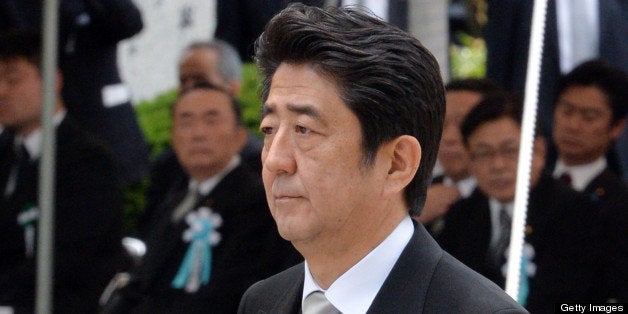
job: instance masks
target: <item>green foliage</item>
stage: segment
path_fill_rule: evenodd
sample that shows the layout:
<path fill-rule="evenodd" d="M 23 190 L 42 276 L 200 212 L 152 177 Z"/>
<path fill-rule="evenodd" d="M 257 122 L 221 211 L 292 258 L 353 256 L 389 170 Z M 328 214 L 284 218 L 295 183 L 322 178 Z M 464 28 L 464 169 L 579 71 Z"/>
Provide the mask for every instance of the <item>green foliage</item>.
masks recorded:
<path fill-rule="evenodd" d="M 156 156 L 168 146 L 170 142 L 170 134 L 172 126 L 172 122 L 170 110 L 171 106 L 176 99 L 177 95 L 176 89 L 172 89 L 161 94 L 152 100 L 140 102 L 135 108 L 140 126 L 143 131 L 145 138 L 150 145 L 151 156 Z"/>
<path fill-rule="evenodd" d="M 140 102 L 135 108 L 139 124 L 150 147 L 150 154 L 153 159 L 161 153 L 164 149 L 170 145 L 172 122 L 170 109 L 177 96 L 177 89 L 172 89 L 157 95 L 154 99 Z M 260 118 L 261 102 L 259 98 L 259 88 L 261 79 L 258 73 L 256 65 L 252 63 L 247 63 L 243 67 L 242 91 L 238 100 L 242 103 L 242 113 L 244 124 L 254 132 L 258 132 Z M 145 178 L 142 182 L 134 186 L 128 187 L 124 190 L 126 199 L 125 208 L 125 228 L 128 233 L 134 229 L 135 224 L 145 205 L 145 195 L 148 185 L 148 178 Z"/>
<path fill-rule="evenodd" d="M 154 99 L 140 102 L 135 108 L 138 118 L 140 126 L 151 149 L 151 156 L 156 156 L 164 150 L 170 143 L 170 136 L 172 125 L 170 109 L 176 99 L 177 95 L 176 89 L 171 89 L 160 94 Z M 254 63 L 248 63 L 243 66 L 242 91 L 238 99 L 242 105 L 242 114 L 245 126 L 254 131 L 258 130 L 260 118 L 261 102 L 259 98 L 259 87 L 261 79 Z"/>
<path fill-rule="evenodd" d="M 449 49 L 450 59 L 451 75 L 452 79 L 477 78 L 483 78 L 486 73 L 486 48 L 484 40 L 481 38 L 477 38 L 464 33 L 460 33 L 456 35 L 459 41 L 462 45 L 451 44 Z"/>
<path fill-rule="evenodd" d="M 253 63 L 248 63 L 243 66 L 243 74 L 242 91 L 239 100 L 242 104 L 242 114 L 245 125 L 254 132 L 259 132 L 259 127 L 261 108 L 261 100 L 259 96 L 261 78 L 258 72 L 257 66 Z"/>
<path fill-rule="evenodd" d="M 135 228 L 137 221 L 143 210 L 145 206 L 145 194 L 148 188 L 148 178 L 144 178 L 142 181 L 134 185 L 126 187 L 124 191 L 125 204 L 124 213 L 124 228 L 125 234 L 131 233 Z"/>

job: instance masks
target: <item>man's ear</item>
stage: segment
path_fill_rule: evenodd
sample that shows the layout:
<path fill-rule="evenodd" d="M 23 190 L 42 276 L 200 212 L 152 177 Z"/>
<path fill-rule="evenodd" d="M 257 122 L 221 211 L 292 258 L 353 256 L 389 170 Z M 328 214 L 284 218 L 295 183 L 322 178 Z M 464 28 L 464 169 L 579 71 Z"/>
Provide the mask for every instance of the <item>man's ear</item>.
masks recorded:
<path fill-rule="evenodd" d="M 240 81 L 235 79 L 228 82 L 227 82 L 226 86 L 227 90 L 233 97 L 238 98 L 240 95 L 242 85 Z"/>
<path fill-rule="evenodd" d="M 626 118 L 623 118 L 613 125 L 611 127 L 611 137 L 613 140 L 617 140 L 617 139 L 620 135 L 626 124 Z"/>
<path fill-rule="evenodd" d="M 61 70 L 57 70 L 56 73 L 56 91 L 60 94 L 62 90 L 63 86 L 63 75 Z"/>
<path fill-rule="evenodd" d="M 238 126 L 236 131 L 235 142 L 236 142 L 238 147 L 239 147 L 237 151 L 241 151 L 245 146 L 248 139 L 248 129 L 244 126 Z"/>
<path fill-rule="evenodd" d="M 543 159 L 545 159 L 547 155 L 547 143 L 544 137 L 536 135 L 534 139 L 533 144 L 533 153 L 538 154 Z"/>
<path fill-rule="evenodd" d="M 402 192 L 415 176 L 418 170 L 421 159 L 422 151 L 420 143 L 415 137 L 407 135 L 403 135 L 384 145 L 390 160 L 388 172 L 384 189 L 384 194 L 390 196 Z"/>

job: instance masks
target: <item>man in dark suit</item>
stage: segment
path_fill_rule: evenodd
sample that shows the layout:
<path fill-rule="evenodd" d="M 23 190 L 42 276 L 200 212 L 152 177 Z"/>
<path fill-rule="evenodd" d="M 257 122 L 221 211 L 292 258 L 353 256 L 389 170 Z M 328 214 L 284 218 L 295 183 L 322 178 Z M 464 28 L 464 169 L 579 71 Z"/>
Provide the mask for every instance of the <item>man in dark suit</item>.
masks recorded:
<path fill-rule="evenodd" d="M 65 106 L 69 115 L 75 119 L 82 129 L 91 132 L 98 138 L 109 145 L 119 166 L 120 179 L 125 186 L 139 182 L 148 171 L 148 149 L 131 103 L 131 94 L 129 88 L 121 81 L 117 61 L 117 43 L 139 33 L 143 26 L 140 10 L 129 0 L 71 0 L 73 1 L 59 1 L 59 66 L 64 74 L 64 87 L 62 92 Z M 43 3 L 37 0 L 1 0 L 0 5 L 0 29 L 41 29 Z"/>
<path fill-rule="evenodd" d="M 133 272 L 134 280 L 117 294 L 122 302 L 115 307 L 108 307 L 108 311 L 119 313 L 231 313 L 237 311 L 238 302 L 247 287 L 256 281 L 296 264 L 301 259 L 287 241 L 281 239 L 275 228 L 266 203 L 259 173 L 248 166 L 238 154 L 246 140 L 246 132 L 242 125 L 238 103 L 226 91 L 204 84 L 190 88 L 181 94 L 173 107 L 173 147 L 178 160 L 185 170 L 187 175 L 178 177 L 157 210 L 147 236 L 147 252 L 138 268 Z"/>
<path fill-rule="evenodd" d="M 122 203 L 123 197 L 118 185 L 116 169 L 110 152 L 103 145 L 89 137 L 65 112 L 61 98 L 62 79 L 59 72 L 57 83 L 53 121 L 56 132 L 56 151 L 54 199 L 55 217 L 53 297 L 55 313 L 90 313 L 96 310 L 98 297 L 109 279 L 122 264 Z M 42 136 L 40 126 L 42 103 L 42 79 L 39 72 L 40 50 L 38 34 L 18 31 L 0 33 L 0 124 L 6 128 L 0 137 L 0 231 L 0 306 L 9 306 L 17 313 L 33 313 L 35 299 L 36 259 L 38 224 L 38 186 Z"/>
<path fill-rule="evenodd" d="M 478 183 L 478 187 L 470 197 L 459 201 L 453 205 L 445 217 L 445 227 L 437 239 L 445 250 L 464 263 L 501 286 L 505 284 L 505 253 L 510 237 L 510 221 L 512 216 L 521 128 L 522 105 L 520 101 L 503 97 L 488 97 L 469 113 L 462 126 L 464 142 L 471 156 L 470 168 Z M 595 252 L 592 248 L 596 215 L 592 205 L 584 197 L 543 173 L 546 149 L 543 137 L 538 133 L 535 139 L 530 183 L 531 190 L 526 222 L 523 256 L 525 272 L 522 281 L 520 302 L 532 313 L 553 313 L 555 303 L 566 300 L 589 301 L 589 289 L 593 274 L 592 262 Z"/>
<path fill-rule="evenodd" d="M 547 137 L 552 129 L 552 119 L 555 101 L 557 96 L 559 78 L 586 60 L 599 58 L 628 73 L 628 2 L 621 0 L 601 0 L 567 1 L 548 1 L 543 48 L 539 95 L 539 117 Z M 534 1 L 522 0 L 488 0 L 488 23 L 486 28 L 487 60 L 487 77 L 508 91 L 523 93 L 525 85 L 533 5 Z M 624 131 L 616 145 L 617 152 L 613 151 L 613 157 L 617 159 L 613 170 L 623 176 L 624 180 L 628 179 L 628 131 Z"/>
<path fill-rule="evenodd" d="M 262 33 L 264 26 L 273 16 L 292 2 L 297 2 L 290 0 L 218 0 L 216 10 L 217 22 L 214 37 L 225 41 L 237 49 L 240 58 L 246 62 L 251 62 L 253 57 L 253 45 L 256 38 Z M 298 1 L 311 5 L 322 6 L 325 0 L 302 0 Z"/>
<path fill-rule="evenodd" d="M 579 66 L 561 79 L 558 90 L 559 94 L 554 113 L 554 125 L 553 137 L 558 157 L 553 168 L 553 176 L 567 181 L 572 188 L 584 194 L 598 205 L 601 217 L 600 228 L 605 247 L 601 249 L 607 257 L 602 261 L 608 264 L 601 269 L 604 275 L 600 275 L 602 288 L 598 291 L 606 291 L 604 299 L 628 300 L 628 270 L 620 265 L 628 265 L 628 189 L 617 174 L 611 170 L 606 154 L 625 127 L 626 121 L 628 90 L 628 76 L 620 70 L 600 61 L 590 61 Z"/>
<path fill-rule="evenodd" d="M 242 85 L 242 62 L 234 48 L 223 40 L 214 40 L 207 42 L 192 42 L 183 52 L 178 66 L 179 82 L 179 93 L 184 92 L 199 83 L 206 82 L 223 89 L 234 97 L 238 98 Z M 160 154 L 151 165 L 148 191 L 146 199 L 146 206 L 143 214 L 138 221 L 137 229 L 140 237 L 144 237 L 150 224 L 149 220 L 162 202 L 167 192 L 178 178 L 186 175 L 171 146 L 164 151 Z M 258 136 L 248 131 L 246 142 L 240 153 L 242 160 L 259 173 L 261 169 L 260 157 L 262 144 Z"/>
<path fill-rule="evenodd" d="M 474 107 L 487 95 L 499 91 L 495 84 L 485 79 L 465 79 L 450 81 L 445 87 L 446 110 L 443 127 L 443 132 L 439 146 L 438 160 L 444 173 L 433 178 L 427 193 L 426 204 L 417 220 L 425 225 L 432 235 L 438 234 L 442 229 L 442 218 L 452 204 L 462 198 L 470 196 L 476 186 L 476 181 L 469 171 L 469 157 L 463 143 L 460 127 L 467 113 Z"/>
<path fill-rule="evenodd" d="M 425 199 L 426 189 L 436 157 L 444 113 L 444 92 L 436 60 L 415 38 L 393 26 L 363 12 L 345 8 L 320 9 L 303 5 L 292 5 L 273 18 L 257 42 L 256 57 L 264 77 L 262 91 L 263 104 L 260 129 L 265 135 L 262 157 L 263 167 L 262 175 L 271 212 L 282 237 L 290 241 L 305 258 L 305 262 L 251 286 L 240 302 L 239 313 L 314 313 L 323 306 L 325 313 L 526 312 L 494 284 L 466 267 L 443 251 L 420 224 L 413 223 L 410 215 L 418 215 Z"/>

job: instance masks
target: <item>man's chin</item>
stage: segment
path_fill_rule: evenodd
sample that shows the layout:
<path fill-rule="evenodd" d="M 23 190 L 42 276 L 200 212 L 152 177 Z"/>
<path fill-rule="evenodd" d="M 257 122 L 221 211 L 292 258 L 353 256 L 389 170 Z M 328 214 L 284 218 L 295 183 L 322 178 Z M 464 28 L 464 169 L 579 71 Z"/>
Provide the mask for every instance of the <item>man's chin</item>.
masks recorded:
<path fill-rule="evenodd" d="M 305 227 L 295 221 L 290 221 L 293 219 L 288 218 L 286 219 L 277 221 L 278 231 L 282 238 L 293 243 L 298 243 L 304 241 L 307 237 L 307 232 Z"/>

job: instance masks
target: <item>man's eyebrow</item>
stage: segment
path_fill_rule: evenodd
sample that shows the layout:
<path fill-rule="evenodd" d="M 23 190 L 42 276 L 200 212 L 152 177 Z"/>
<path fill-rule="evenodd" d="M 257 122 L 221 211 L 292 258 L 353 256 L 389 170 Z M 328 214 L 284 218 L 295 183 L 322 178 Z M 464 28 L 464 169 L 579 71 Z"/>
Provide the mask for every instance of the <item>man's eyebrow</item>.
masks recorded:
<path fill-rule="evenodd" d="M 261 117 L 263 118 L 267 115 L 273 113 L 275 110 L 273 105 L 263 104 L 261 108 Z"/>
<path fill-rule="evenodd" d="M 310 105 L 304 104 L 299 104 L 289 103 L 286 107 L 289 111 L 295 113 L 299 115 L 305 115 L 310 117 L 316 120 L 323 121 L 323 117 L 319 110 Z M 261 114 L 262 118 L 269 114 L 273 114 L 276 110 L 274 105 L 270 104 L 264 104 L 261 109 Z"/>
<path fill-rule="evenodd" d="M 295 104 L 289 103 L 286 108 L 290 111 L 300 115 L 305 115 L 310 117 L 316 120 L 322 120 L 322 116 L 319 110 L 310 105 L 304 104 Z"/>

